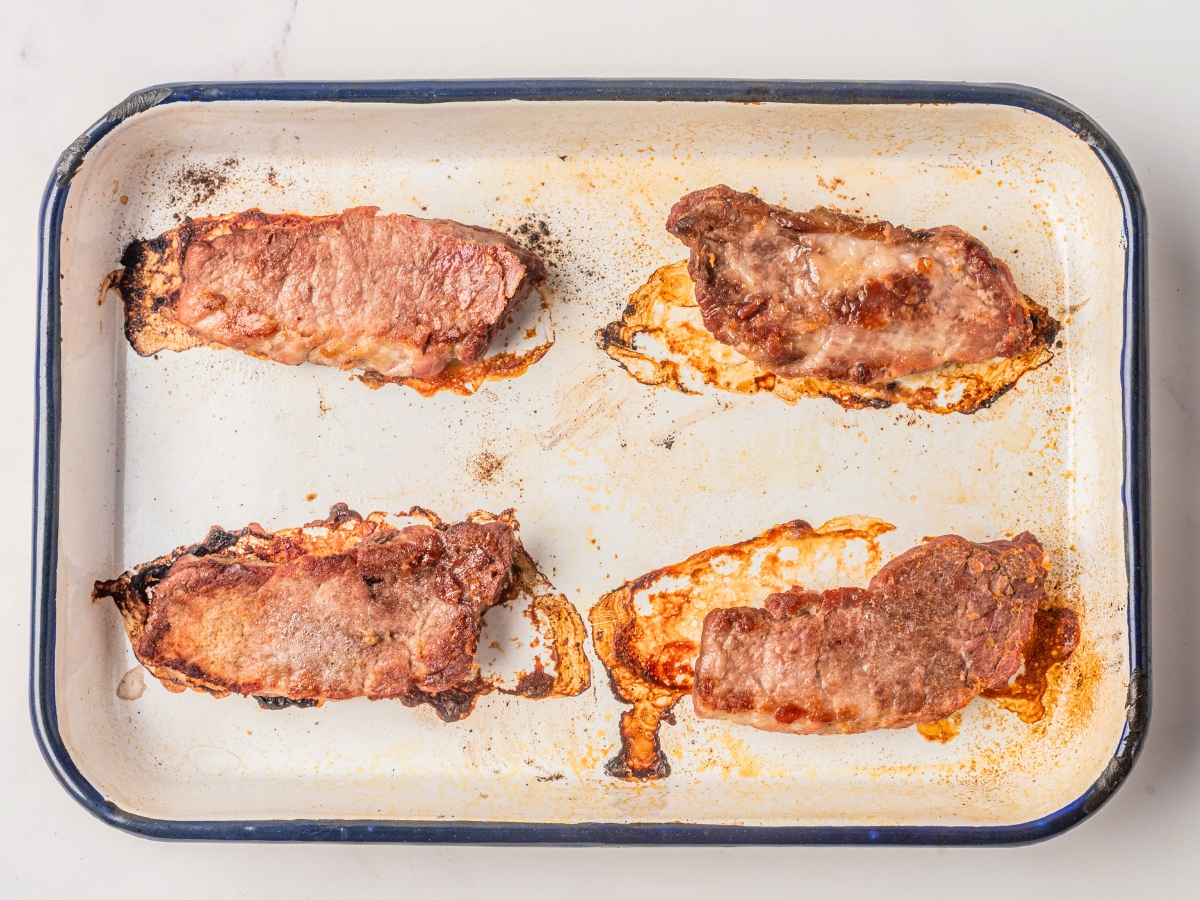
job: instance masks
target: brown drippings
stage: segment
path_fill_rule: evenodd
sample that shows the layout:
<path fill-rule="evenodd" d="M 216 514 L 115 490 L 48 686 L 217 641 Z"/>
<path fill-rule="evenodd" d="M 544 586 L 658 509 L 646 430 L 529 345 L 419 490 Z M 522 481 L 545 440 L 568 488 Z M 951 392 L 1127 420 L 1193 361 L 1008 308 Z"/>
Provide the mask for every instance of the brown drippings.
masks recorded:
<path fill-rule="evenodd" d="M 879 385 L 859 385 L 812 377 L 781 377 L 763 369 L 730 347 L 717 341 L 704 325 L 685 260 L 659 268 L 644 285 L 634 292 L 620 320 L 606 325 L 600 332 L 600 347 L 641 384 L 667 387 L 685 393 L 697 393 L 686 384 L 697 379 L 720 390 L 745 394 L 767 391 L 790 405 L 805 397 L 828 397 L 847 409 L 882 408 L 898 403 L 929 412 L 970 414 L 990 405 L 1028 372 L 1048 363 L 1053 356 L 1044 340 L 1038 340 L 1021 356 L 974 364 L 948 363 L 931 372 L 914 374 Z M 644 350 L 634 348 L 639 338 L 652 340 L 661 346 Z M 1044 310 L 1026 297 L 1036 323 Z"/>
<path fill-rule="evenodd" d="M 162 311 L 177 302 L 183 286 L 182 266 L 187 247 L 192 241 L 209 240 L 237 231 L 252 230 L 266 225 L 293 226 L 330 219 L 338 216 L 304 216 L 292 213 L 272 214 L 253 209 L 231 214 L 186 220 L 183 224 L 154 239 L 131 243 L 121 261 L 125 268 L 107 275 L 101 285 L 101 299 L 110 287 L 117 287 L 125 307 L 125 334 L 136 352 L 146 357 L 164 350 L 179 351 L 205 346 L 216 349 L 229 349 L 208 341 Z M 453 361 L 439 374 L 427 377 L 387 377 L 374 372 L 359 372 L 358 379 L 373 390 L 387 384 L 407 385 L 426 398 L 445 390 L 462 396 L 474 394 L 484 382 L 519 377 L 544 356 L 554 344 L 553 334 L 528 350 L 493 353 L 472 366 Z M 535 327 L 531 336 L 527 330 L 526 339 L 538 337 Z M 542 309 L 548 312 L 548 305 L 542 297 Z M 525 303 L 541 294 L 535 292 Z"/>
<path fill-rule="evenodd" d="M 555 674 L 549 675 L 540 659 L 535 659 L 535 671 L 519 679 L 515 689 L 505 689 L 476 671 L 473 677 L 445 691 L 429 693 L 414 689 L 400 699 L 406 706 L 431 705 L 443 721 L 456 721 L 469 715 L 479 697 L 494 691 L 535 699 L 575 696 L 590 687 L 590 665 L 582 646 L 587 633 L 580 613 L 543 575 L 518 539 L 515 548 L 512 580 L 495 605 L 516 605 L 532 623 L 542 643 L 548 647 Z M 306 555 L 324 557 L 346 552 L 382 528 L 392 528 L 386 512 L 373 512 L 364 518 L 343 504 L 335 504 L 326 519 L 270 533 L 255 522 L 233 533 L 214 526 L 203 542 L 178 548 L 111 581 L 95 583 L 92 601 L 108 598 L 115 600 L 133 647 L 137 646 L 150 610 L 151 592 L 177 559 L 185 555 L 203 556 L 210 554 L 283 563 Z M 154 666 L 145 667 L 173 694 L 190 689 L 222 698 L 231 692 L 191 674 Z M 416 505 L 401 515 L 422 520 L 433 528 L 444 527 L 439 516 Z M 471 522 L 504 521 L 517 525 L 512 509 L 497 515 L 480 511 L 467 517 Z M 265 709 L 306 705 L 284 698 L 256 698 Z"/>
<path fill-rule="evenodd" d="M 549 696 L 554 684 L 555 679 L 546 672 L 540 659 L 535 656 L 534 665 L 534 671 L 530 673 L 522 673 L 518 680 L 517 687 L 510 693 L 532 699 L 541 699 Z"/>
<path fill-rule="evenodd" d="M 1039 610 L 1035 615 L 1033 629 L 1024 653 L 1024 670 L 1005 688 L 981 692 L 982 697 L 997 700 L 1001 707 L 1016 714 L 1024 723 L 1036 723 L 1046 715 L 1045 699 L 1054 667 L 1066 665 L 1078 645 L 1080 636 L 1078 619 L 1072 610 L 1062 607 L 1052 607 Z"/>
<path fill-rule="evenodd" d="M 119 288 L 124 269 L 117 269 L 110 272 L 103 278 L 98 292 L 97 301 L 97 306 L 103 305 L 109 291 L 117 290 L 119 294 Z"/>
<path fill-rule="evenodd" d="M 478 698 L 495 690 L 494 685 L 484 679 L 477 672 L 472 678 L 444 691 L 430 693 L 414 689 L 400 699 L 405 706 L 412 708 L 422 705 L 430 705 L 443 722 L 454 722 L 462 720 L 473 712 Z"/>
<path fill-rule="evenodd" d="M 541 660 L 535 657 L 535 672 L 521 676 L 515 689 L 499 689 L 503 692 L 538 699 L 575 696 L 590 688 L 590 664 L 583 648 L 586 632 L 583 618 L 573 604 L 562 594 L 557 592 L 547 578 L 543 575 L 519 541 L 514 558 L 514 574 L 512 582 L 499 602 L 523 609 L 523 614 L 532 623 L 542 642 L 548 649 L 554 672 L 553 677 L 544 671 Z M 553 681 L 547 687 L 546 678 Z"/>
<path fill-rule="evenodd" d="M 407 386 L 428 399 L 443 390 L 462 396 L 468 396 L 475 393 L 484 382 L 516 378 L 523 374 L 546 354 L 553 345 L 554 339 L 550 339 L 524 352 L 503 352 L 486 357 L 477 364 L 466 366 L 456 361 L 451 363 L 441 372 L 436 375 L 422 378 L 412 377 L 386 377 L 373 372 L 364 372 L 357 376 L 362 383 L 373 389 L 377 389 L 388 383 Z"/>
<path fill-rule="evenodd" d="M 633 704 L 633 709 L 623 713 L 620 721 L 621 751 L 604 767 L 609 775 L 630 781 L 665 778 L 671 771 L 659 744 L 659 723 L 670 720 L 672 706 L 692 689 L 704 618 L 712 609 L 761 604 L 772 593 L 806 582 L 821 565 L 843 570 L 852 542 L 864 545 L 867 568 L 874 572 L 881 557 L 876 538 L 894 527 L 882 521 L 861 517 L 835 519 L 816 529 L 801 520 L 778 526 L 739 544 L 709 548 L 680 563 L 650 572 L 601 597 L 589 613 L 596 652 L 609 672 L 611 688 L 618 699 Z M 649 604 L 649 612 L 642 614 L 637 607 Z"/>
<path fill-rule="evenodd" d="M 958 736 L 962 720 L 962 712 L 957 712 L 946 718 L 932 723 L 919 723 L 915 726 L 917 731 L 926 739 L 932 742 L 944 744 Z"/>

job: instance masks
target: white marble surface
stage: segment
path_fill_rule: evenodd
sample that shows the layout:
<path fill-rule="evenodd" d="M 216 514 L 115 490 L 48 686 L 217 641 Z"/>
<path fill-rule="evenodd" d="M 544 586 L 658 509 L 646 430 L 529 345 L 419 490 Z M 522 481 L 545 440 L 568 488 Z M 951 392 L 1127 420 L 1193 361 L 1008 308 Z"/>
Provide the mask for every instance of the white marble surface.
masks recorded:
<path fill-rule="evenodd" d="M 952 892 L 983 896 L 1187 896 L 1194 890 L 1200 855 L 1200 679 L 1194 647 L 1200 640 L 1200 603 L 1194 590 L 1200 469 L 1197 451 L 1200 323 L 1194 230 L 1200 217 L 1200 182 L 1192 172 L 1200 133 L 1200 63 L 1194 40 L 1200 16 L 1193 4 L 962 3 L 934 14 L 913 12 L 914 4 L 752 3 L 615 3 L 434 4 L 265 2 L 230 4 L 4 2 L 0 6 L 0 267 L 11 274 L 0 299 L 8 342 L 0 360 L 4 425 L 0 442 L 0 611 L 0 897 L 191 897 L 444 896 L 607 896 L 635 891 L 652 896 L 926 896 Z M 1154 713 L 1147 749 L 1123 789 L 1099 814 L 1067 834 L 1035 847 L 999 850 L 868 848 L 587 848 L 197 845 L 153 843 L 125 835 L 91 818 L 57 786 L 36 749 L 27 713 L 30 487 L 37 212 L 46 178 L 59 152 L 88 124 L 135 89 L 163 81 L 280 78 L 305 79 L 634 75 L 1012 81 L 1044 88 L 1087 110 L 1113 136 L 1133 163 L 1150 208 L 1154 576 Z"/>

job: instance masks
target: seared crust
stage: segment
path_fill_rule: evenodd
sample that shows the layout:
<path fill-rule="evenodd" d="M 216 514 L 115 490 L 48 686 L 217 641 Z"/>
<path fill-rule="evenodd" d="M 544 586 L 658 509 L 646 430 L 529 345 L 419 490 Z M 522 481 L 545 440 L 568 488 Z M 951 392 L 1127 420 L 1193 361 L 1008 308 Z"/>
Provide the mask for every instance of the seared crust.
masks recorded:
<path fill-rule="evenodd" d="M 924 231 L 864 220 L 819 207 L 804 214 L 768 204 L 754 196 L 721 185 L 684 196 L 672 209 L 666 228 L 692 250 L 688 268 L 708 332 L 778 377 L 812 377 L 856 385 L 880 385 L 909 374 L 930 371 L 948 363 L 970 364 L 1021 356 L 1036 343 L 1049 344 L 1059 324 L 1021 297 L 1005 264 L 992 256 L 981 242 L 952 225 Z"/>
<path fill-rule="evenodd" d="M 413 509 L 426 522 L 397 530 L 381 512 L 364 518 L 338 503 L 326 520 L 270 534 L 254 524 L 233 534 L 214 527 L 204 542 L 177 550 L 110 581 L 96 583 L 94 597 L 112 597 L 121 611 L 136 657 L 170 689 L 189 687 L 222 696 L 230 692 L 289 701 L 322 701 L 355 697 L 398 698 L 410 706 L 468 686 L 484 610 L 498 601 L 510 581 L 519 547 L 511 510 L 497 517 L 477 512 L 465 522 L 447 526 L 427 511 Z M 449 693 L 451 705 L 462 703 Z"/>
<path fill-rule="evenodd" d="M 741 607 L 712 611 L 705 620 L 692 697 L 696 713 L 703 718 L 725 718 L 765 730 L 808 734 L 857 732 L 939 721 L 964 706 L 980 692 L 1002 688 L 1019 669 L 1039 603 L 1045 599 L 1046 556 L 1037 538 L 1025 532 L 1014 539 L 977 544 L 952 535 L 936 538 L 897 557 L 881 570 L 866 589 L 845 588 L 816 593 L 797 588 L 768 597 L 765 609 Z"/>
<path fill-rule="evenodd" d="M 288 364 L 310 362 L 352 369 L 386 378 L 430 377 L 455 361 L 471 366 L 481 360 L 509 313 L 545 280 L 545 267 L 537 255 L 518 246 L 505 234 L 443 220 L 428 220 L 399 215 L 376 216 L 376 207 L 359 207 L 334 216 L 273 215 L 254 209 L 231 215 L 190 220 L 154 239 L 130 243 L 121 261 L 125 267 L 119 286 L 125 304 L 126 334 L 135 350 L 143 355 L 204 345 L 223 346 Z"/>

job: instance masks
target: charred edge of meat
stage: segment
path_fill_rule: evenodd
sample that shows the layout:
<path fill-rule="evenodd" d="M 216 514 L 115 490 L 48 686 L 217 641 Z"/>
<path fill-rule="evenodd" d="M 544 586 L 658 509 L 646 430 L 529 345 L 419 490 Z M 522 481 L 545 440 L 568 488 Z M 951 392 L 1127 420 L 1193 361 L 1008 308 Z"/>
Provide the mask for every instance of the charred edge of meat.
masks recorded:
<path fill-rule="evenodd" d="M 802 398 L 829 398 L 846 409 L 885 408 L 898 404 L 937 414 L 972 414 L 991 405 L 1013 388 L 1024 375 L 1049 363 L 1054 355 L 1050 350 L 1061 326 L 1045 309 L 1028 297 L 1022 297 L 1035 332 L 1030 347 L 1016 357 L 975 364 L 945 364 L 937 369 L 872 386 L 808 376 L 788 378 L 769 372 L 715 339 L 701 323 L 691 327 L 656 321 L 656 306 L 693 308 L 699 323 L 700 314 L 686 260 L 660 267 L 632 294 L 621 318 L 597 330 L 597 346 L 640 384 L 670 388 L 682 393 L 698 393 L 685 382 L 684 368 L 693 373 L 706 385 L 730 392 L 750 394 L 765 391 L 792 405 Z M 654 338 L 667 349 L 656 356 L 635 348 L 636 338 L 643 334 Z M 962 392 L 959 400 L 942 404 L 943 390 L 961 386 Z M 733 354 L 734 360 L 726 361 L 719 356 Z"/>
<path fill-rule="evenodd" d="M 126 248 L 121 259 L 124 269 L 116 286 L 123 300 L 125 334 L 131 346 L 140 356 L 150 356 L 164 349 L 177 351 L 205 345 L 206 341 L 186 326 L 162 314 L 162 309 L 177 303 L 182 285 L 182 262 L 193 233 L 193 220 L 186 219 L 179 227 L 161 236 L 143 241 L 133 241 Z"/>
<path fill-rule="evenodd" d="M 122 611 L 144 607 L 147 612 L 150 600 L 149 592 L 169 571 L 172 565 L 183 556 L 190 555 L 200 558 L 235 548 L 245 537 L 270 538 L 274 536 L 254 523 L 232 532 L 213 525 L 203 542 L 178 547 L 169 553 L 143 564 L 113 580 L 94 582 L 93 601 L 111 597 Z M 364 522 L 364 518 L 345 503 L 331 505 L 328 518 L 307 523 L 300 528 L 326 527 L 334 529 L 347 522 Z M 431 526 L 442 531 L 448 527 L 433 514 L 419 507 L 413 507 L 409 515 L 427 518 Z M 514 522 L 515 510 L 508 509 L 495 518 Z"/>
<path fill-rule="evenodd" d="M 479 697 L 495 691 L 495 686 L 485 680 L 477 673 L 470 681 L 464 682 L 446 690 L 435 693 L 424 692 L 414 688 L 398 699 L 407 707 L 414 708 L 424 704 L 430 705 L 441 720 L 448 723 L 460 721 L 472 713 Z"/>
<path fill-rule="evenodd" d="M 1022 295 L 1027 313 L 1030 317 L 1034 336 L 1034 342 L 1048 347 L 1052 345 L 1061 328 L 1061 323 L 1050 315 L 1047 309 L 1039 304 L 1027 295 Z"/>
<path fill-rule="evenodd" d="M 267 710 L 280 710 L 293 707 L 303 709 L 319 707 L 323 701 L 309 698 L 295 699 L 286 697 L 268 696 L 253 696 L 260 708 Z"/>

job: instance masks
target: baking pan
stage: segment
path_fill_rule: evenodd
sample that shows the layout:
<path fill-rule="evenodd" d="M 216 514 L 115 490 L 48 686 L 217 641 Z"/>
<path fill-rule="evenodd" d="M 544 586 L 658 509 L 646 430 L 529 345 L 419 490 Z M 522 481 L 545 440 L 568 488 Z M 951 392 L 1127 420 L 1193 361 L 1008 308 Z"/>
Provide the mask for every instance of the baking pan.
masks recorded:
<path fill-rule="evenodd" d="M 1145 212 L 1126 159 L 1089 117 L 1052 96 L 1019 86 L 915 83 L 665 81 L 168 84 L 133 95 L 80 136 L 59 159 L 41 210 L 31 712 L 45 760 L 68 791 L 103 821 L 145 836 L 186 839 L 676 843 L 1011 843 L 1044 839 L 1084 819 L 1119 787 L 1139 751 L 1149 715 Z M 364 512 L 424 505 L 456 519 L 476 508 L 516 507 L 526 547 L 581 613 L 624 580 L 788 520 L 870 515 L 896 526 L 879 540 L 883 560 L 933 534 L 955 532 L 978 541 L 1032 529 L 1052 557 L 1051 593 L 1080 612 L 1083 641 L 1040 721 L 1029 725 L 989 700 L 970 704 L 953 741 L 934 743 L 913 730 L 802 738 L 696 720 L 685 700 L 662 736 L 670 778 L 630 783 L 606 775 L 622 710 L 593 654 L 592 688 L 578 697 L 537 702 L 491 694 L 467 720 L 446 725 L 428 710 L 360 699 L 307 710 L 262 711 L 249 699 L 170 694 L 153 680 L 137 700 L 120 699 L 116 687 L 136 664 L 114 607 L 90 600 L 92 583 L 204 535 L 209 525 L 284 527 L 319 518 L 335 500 Z M 686 191 L 722 181 L 800 210 L 821 203 L 914 226 L 960 224 L 1011 264 L 1019 286 L 1065 324 L 1056 358 L 976 415 L 937 415 L 900 408 L 847 410 L 826 399 L 788 405 L 769 395 L 686 394 L 638 384 L 602 352 L 596 335 L 655 268 L 686 256 L 662 226 L 670 205 Z M 139 359 L 123 339 L 118 298 L 97 293 L 128 240 L 158 234 L 181 218 L 250 208 L 323 214 L 356 204 L 501 228 L 535 242 L 552 268 L 546 301 L 556 344 L 520 379 L 485 383 L 474 395 L 424 397 L 402 386 L 371 390 L 336 369 L 282 366 L 208 348 Z"/>

